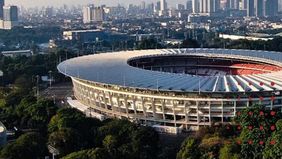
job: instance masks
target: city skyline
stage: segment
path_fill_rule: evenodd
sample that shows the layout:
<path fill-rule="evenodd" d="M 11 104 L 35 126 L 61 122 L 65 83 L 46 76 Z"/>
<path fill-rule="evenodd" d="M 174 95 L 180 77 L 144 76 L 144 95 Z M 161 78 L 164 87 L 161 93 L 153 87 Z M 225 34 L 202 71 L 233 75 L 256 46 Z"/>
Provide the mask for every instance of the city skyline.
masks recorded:
<path fill-rule="evenodd" d="M 139 0 L 118 0 L 114 1 L 110 0 L 85 0 L 81 1 L 71 0 L 65 0 L 61 1 L 51 0 L 48 1 L 44 0 L 31 0 L 33 1 L 27 0 L 6 0 L 5 4 L 8 5 L 16 5 L 26 7 L 35 7 L 50 6 L 54 6 L 56 7 L 61 6 L 65 4 L 79 5 L 79 4 L 83 5 L 92 4 L 100 4 L 98 5 L 105 4 L 111 6 L 119 4 L 124 5 L 131 4 L 129 3 L 136 4 L 141 4 L 141 1 Z M 188 0 L 167 0 L 168 5 L 171 6 L 175 7 L 175 4 L 180 3 L 186 4 L 184 3 Z M 159 0 L 143 0 L 147 3 L 151 3 L 153 2 L 155 3 Z"/>

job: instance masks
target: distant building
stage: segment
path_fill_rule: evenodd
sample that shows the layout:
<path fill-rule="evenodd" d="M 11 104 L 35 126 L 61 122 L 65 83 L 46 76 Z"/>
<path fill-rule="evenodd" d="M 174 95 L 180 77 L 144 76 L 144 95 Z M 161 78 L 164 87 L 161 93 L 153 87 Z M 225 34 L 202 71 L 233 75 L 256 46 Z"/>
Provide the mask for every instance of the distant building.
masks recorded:
<path fill-rule="evenodd" d="M 0 0 L 0 19 L 4 20 L 3 19 L 3 9 L 5 2 L 4 0 Z"/>
<path fill-rule="evenodd" d="M 255 16 L 254 1 L 255 0 L 247 0 L 247 16 L 250 17 Z"/>
<path fill-rule="evenodd" d="M 192 9 L 193 13 L 200 13 L 200 0 L 192 0 Z"/>
<path fill-rule="evenodd" d="M 282 0 L 278 0 L 278 12 L 282 12 Z"/>
<path fill-rule="evenodd" d="M 160 10 L 163 11 L 167 10 L 167 4 L 166 0 L 160 0 Z"/>
<path fill-rule="evenodd" d="M 14 51 L 2 51 L 2 55 L 8 57 L 12 57 L 13 58 L 19 56 L 24 56 L 28 57 L 33 55 L 33 51 L 29 50 L 18 50 Z"/>
<path fill-rule="evenodd" d="M 185 5 L 181 4 L 176 4 L 176 9 L 179 10 L 185 10 Z"/>
<path fill-rule="evenodd" d="M 192 11 L 193 5 L 192 0 L 188 0 L 186 3 L 186 10 Z"/>
<path fill-rule="evenodd" d="M 84 6 L 83 9 L 83 23 L 90 23 L 92 18 L 91 9 L 92 11 L 92 6 Z"/>
<path fill-rule="evenodd" d="M 247 3 L 247 16 L 252 17 L 252 16 L 257 17 L 261 17 L 276 16 L 278 13 L 278 0 L 248 0 Z"/>
<path fill-rule="evenodd" d="M 18 10 L 17 6 L 4 6 L 3 9 L 3 20 L 0 20 L 0 29 L 12 29 L 13 27 L 18 25 Z"/>
<path fill-rule="evenodd" d="M 83 7 L 83 23 L 87 24 L 88 23 L 97 22 L 101 22 L 105 20 L 105 16 L 104 7 L 95 7 L 91 5 L 89 6 L 87 6 Z"/>
<path fill-rule="evenodd" d="M 220 0 L 200 0 L 200 13 L 215 13 L 219 11 L 220 9 Z"/>

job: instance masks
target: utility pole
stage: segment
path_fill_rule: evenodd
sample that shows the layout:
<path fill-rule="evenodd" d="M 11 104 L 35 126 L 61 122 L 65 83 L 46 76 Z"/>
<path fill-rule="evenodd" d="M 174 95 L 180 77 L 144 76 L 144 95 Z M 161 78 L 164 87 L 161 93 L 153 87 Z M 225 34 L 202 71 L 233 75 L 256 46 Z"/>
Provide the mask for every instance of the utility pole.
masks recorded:
<path fill-rule="evenodd" d="M 50 69 L 49 73 L 49 77 L 50 87 L 51 89 L 52 83 L 52 71 Z"/>
<path fill-rule="evenodd" d="M 36 76 L 36 81 L 37 79 L 36 84 L 36 95 L 38 101 L 39 98 L 39 77 L 41 76 L 37 75 Z"/>

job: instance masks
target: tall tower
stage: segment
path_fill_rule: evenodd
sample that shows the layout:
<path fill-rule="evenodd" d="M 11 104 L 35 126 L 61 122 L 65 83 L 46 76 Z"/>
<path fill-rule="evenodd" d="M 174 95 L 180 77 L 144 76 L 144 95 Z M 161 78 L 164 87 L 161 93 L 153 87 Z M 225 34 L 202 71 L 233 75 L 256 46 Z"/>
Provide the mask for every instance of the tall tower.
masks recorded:
<path fill-rule="evenodd" d="M 192 12 L 195 13 L 200 13 L 200 0 L 192 0 Z"/>
<path fill-rule="evenodd" d="M 250 17 L 255 16 L 254 11 L 254 0 L 247 0 L 247 16 Z"/>
<path fill-rule="evenodd" d="M 258 17 L 263 17 L 264 15 L 264 8 L 265 8 L 264 4 L 264 0 L 254 0 L 254 8 L 255 16 Z"/>
<path fill-rule="evenodd" d="M 163 11 L 167 10 L 167 4 L 166 0 L 160 0 L 160 10 Z"/>
<path fill-rule="evenodd" d="M 92 15 L 93 6 L 84 6 L 83 9 L 83 23 L 86 23 L 84 24 L 89 23 L 90 23 L 93 18 Z"/>
<path fill-rule="evenodd" d="M 18 10 L 17 6 L 4 6 L 3 9 L 3 17 L 4 21 L 12 21 L 14 22 L 18 21 Z"/>
<path fill-rule="evenodd" d="M 278 12 L 278 0 L 265 0 L 264 4 L 265 6 L 264 12 L 264 16 L 276 16 Z"/>

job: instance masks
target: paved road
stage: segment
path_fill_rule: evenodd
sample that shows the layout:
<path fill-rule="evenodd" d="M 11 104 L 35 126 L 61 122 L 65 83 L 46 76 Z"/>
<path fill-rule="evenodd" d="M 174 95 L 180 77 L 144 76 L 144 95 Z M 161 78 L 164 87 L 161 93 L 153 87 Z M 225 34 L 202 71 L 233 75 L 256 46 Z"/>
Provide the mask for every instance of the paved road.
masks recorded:
<path fill-rule="evenodd" d="M 49 87 L 46 89 L 40 92 L 40 96 L 46 98 L 54 100 L 55 103 L 62 106 L 65 106 L 66 102 L 66 98 L 69 97 L 73 96 L 72 83 L 59 83 L 61 84 L 56 84 L 51 87 Z"/>

